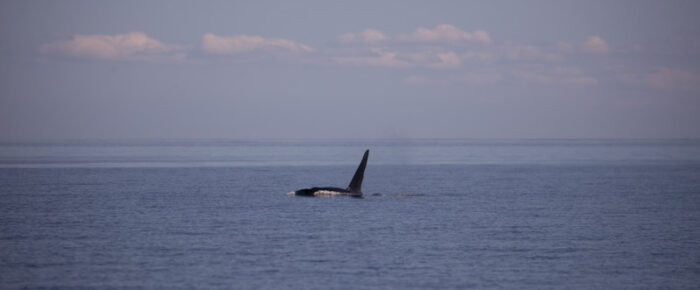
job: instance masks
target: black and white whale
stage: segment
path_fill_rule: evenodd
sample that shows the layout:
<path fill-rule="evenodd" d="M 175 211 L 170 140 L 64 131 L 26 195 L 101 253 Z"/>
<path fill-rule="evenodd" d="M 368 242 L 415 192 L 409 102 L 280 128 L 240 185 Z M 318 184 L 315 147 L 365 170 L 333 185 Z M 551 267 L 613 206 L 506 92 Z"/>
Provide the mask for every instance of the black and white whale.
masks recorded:
<path fill-rule="evenodd" d="M 361 188 L 369 152 L 369 150 L 366 150 L 363 156 L 362 160 L 357 169 L 348 187 L 345 189 L 334 187 L 316 187 L 301 189 L 294 192 L 290 193 L 290 195 L 304 196 L 330 196 L 345 195 L 353 197 L 362 197 L 363 193 Z"/>

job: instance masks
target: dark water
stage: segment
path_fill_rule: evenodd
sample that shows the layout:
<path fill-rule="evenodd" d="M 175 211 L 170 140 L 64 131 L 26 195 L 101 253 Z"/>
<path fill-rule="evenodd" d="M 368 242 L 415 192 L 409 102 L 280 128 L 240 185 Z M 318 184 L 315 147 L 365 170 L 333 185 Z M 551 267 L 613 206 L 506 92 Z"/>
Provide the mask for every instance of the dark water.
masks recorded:
<path fill-rule="evenodd" d="M 279 141 L 160 141 L 0 143 L 0 288 L 68 287 L 225 288 L 247 289 L 422 288 L 596 289 L 647 288 L 697 289 L 700 284 L 700 142 L 691 140 L 439 140 Z M 363 190 L 386 194 L 363 198 L 310 198 L 287 196 L 288 191 L 316 185 L 346 186 L 365 148 L 371 149 Z"/>

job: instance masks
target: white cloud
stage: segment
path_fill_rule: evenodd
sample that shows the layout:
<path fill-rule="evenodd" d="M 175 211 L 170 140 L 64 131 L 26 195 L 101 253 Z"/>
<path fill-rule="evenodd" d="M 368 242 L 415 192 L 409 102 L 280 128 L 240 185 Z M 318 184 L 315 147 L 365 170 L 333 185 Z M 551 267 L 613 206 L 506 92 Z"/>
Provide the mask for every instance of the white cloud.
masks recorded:
<path fill-rule="evenodd" d="M 111 35 L 75 35 L 72 40 L 54 42 L 43 45 L 39 51 L 46 54 L 58 54 L 67 55 L 75 57 L 110 60 L 167 60 L 184 59 L 185 55 L 181 52 L 181 48 L 174 46 L 170 46 L 148 36 L 142 32 L 131 32 L 131 33 Z"/>
<path fill-rule="evenodd" d="M 291 40 L 279 38 L 264 38 L 260 36 L 239 35 L 233 36 L 220 36 L 210 33 L 203 35 L 201 46 L 203 51 L 208 53 L 221 55 L 243 53 L 258 50 L 280 50 L 292 52 L 309 52 L 314 50 L 311 47 Z"/>
<path fill-rule="evenodd" d="M 608 44 L 600 37 L 595 35 L 589 37 L 582 43 L 581 47 L 583 51 L 588 53 L 595 54 L 605 54 L 610 52 L 610 48 Z"/>
<path fill-rule="evenodd" d="M 374 43 L 386 40 L 386 36 L 380 31 L 372 29 L 365 29 L 364 31 L 356 33 L 347 33 L 342 35 L 338 37 L 338 40 L 344 43 L 362 42 L 367 43 Z"/>
<path fill-rule="evenodd" d="M 440 68 L 457 68 L 461 65 L 461 61 L 459 56 L 455 53 L 450 51 L 451 52 L 443 53 L 439 53 L 435 56 L 439 59 L 439 63 L 433 65 L 433 67 Z"/>
<path fill-rule="evenodd" d="M 476 42 L 486 44 L 490 44 L 492 41 L 488 33 L 482 30 L 476 30 L 470 33 L 461 30 L 452 25 L 446 24 L 440 24 L 433 29 L 423 28 L 417 28 L 413 33 L 401 35 L 397 38 L 402 41 L 415 42 L 456 42 L 463 41 Z"/>
<path fill-rule="evenodd" d="M 438 69 L 458 69 L 461 65 L 461 60 L 459 55 L 451 51 L 447 52 L 437 51 L 417 51 L 397 52 L 389 51 L 379 48 L 371 48 L 372 55 L 350 56 L 341 56 L 335 58 L 336 62 L 342 64 L 360 66 L 377 66 L 401 68 L 418 68 L 420 67 Z"/>
<path fill-rule="evenodd" d="M 391 67 L 395 67 L 393 68 L 412 66 L 409 62 L 404 61 L 397 58 L 397 54 L 393 52 L 388 52 L 378 48 L 375 48 L 371 51 L 375 54 L 372 56 L 362 56 L 340 57 L 336 57 L 335 61 L 340 64 L 360 66 L 368 66 Z"/>

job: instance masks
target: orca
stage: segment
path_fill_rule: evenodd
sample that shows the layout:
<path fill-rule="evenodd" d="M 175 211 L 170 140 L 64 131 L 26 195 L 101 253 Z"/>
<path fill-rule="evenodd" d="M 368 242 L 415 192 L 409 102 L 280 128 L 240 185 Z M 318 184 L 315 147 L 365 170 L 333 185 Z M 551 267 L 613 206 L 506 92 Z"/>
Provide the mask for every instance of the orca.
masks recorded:
<path fill-rule="evenodd" d="M 361 198 L 363 194 L 361 188 L 369 152 L 369 150 L 366 150 L 361 161 L 350 183 L 346 189 L 335 187 L 316 187 L 301 189 L 291 193 L 289 195 L 304 196 L 335 196 L 344 195 L 352 197 Z"/>

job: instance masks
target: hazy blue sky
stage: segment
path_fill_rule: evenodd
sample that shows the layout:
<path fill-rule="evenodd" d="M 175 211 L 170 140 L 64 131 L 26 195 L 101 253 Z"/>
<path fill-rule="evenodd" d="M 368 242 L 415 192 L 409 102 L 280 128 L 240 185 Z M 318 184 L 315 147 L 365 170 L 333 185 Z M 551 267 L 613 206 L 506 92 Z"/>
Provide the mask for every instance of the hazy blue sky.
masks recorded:
<path fill-rule="evenodd" d="M 99 138 L 431 138 L 639 138 L 700 137 L 700 1 L 344 1 L 39 1 L 1 1 L 0 10 L 0 140 Z"/>

